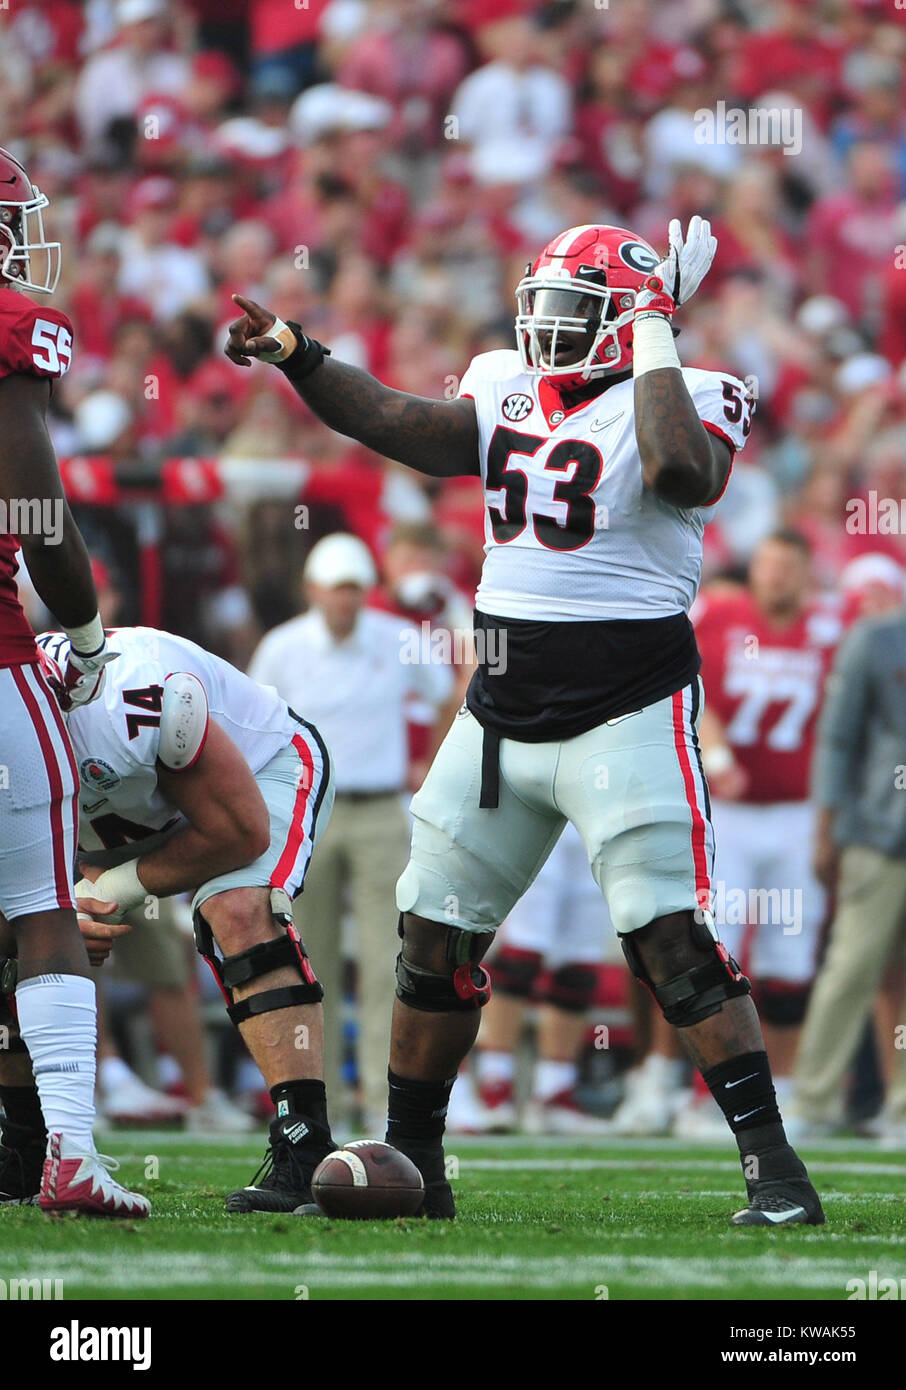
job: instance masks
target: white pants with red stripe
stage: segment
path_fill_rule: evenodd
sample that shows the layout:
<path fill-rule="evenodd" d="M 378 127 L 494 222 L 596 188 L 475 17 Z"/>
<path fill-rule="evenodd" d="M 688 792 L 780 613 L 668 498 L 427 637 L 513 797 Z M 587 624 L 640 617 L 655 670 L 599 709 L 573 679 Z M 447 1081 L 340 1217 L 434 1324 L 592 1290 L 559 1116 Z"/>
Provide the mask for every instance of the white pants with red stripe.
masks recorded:
<path fill-rule="evenodd" d="M 699 680 L 672 696 L 568 740 L 533 744 L 501 739 L 499 805 L 493 809 L 480 809 L 482 730 L 469 711 L 460 711 L 442 745 L 422 787 L 412 800 L 413 830 L 411 860 L 396 886 L 398 909 L 475 931 L 494 931 L 533 881 L 569 820 L 579 831 L 592 872 L 605 897 L 616 932 L 630 932 L 669 912 L 708 909 L 713 849 L 707 790 L 700 764 L 696 728 L 702 699 Z"/>
<path fill-rule="evenodd" d="M 573 826 L 568 822 L 561 836 L 531 887 L 520 899 L 502 925 L 499 943 L 541 955 L 549 968 L 556 969 L 565 964 L 598 964 L 605 960 L 605 941 L 611 946 L 606 958 L 611 961 L 624 959 L 612 930 L 608 911 L 590 871 L 584 844 Z"/>
<path fill-rule="evenodd" d="M 0 668 L 0 910 L 8 920 L 34 913 L 76 907 L 72 892 L 76 835 L 78 774 L 61 710 L 38 664 Z"/>
<path fill-rule="evenodd" d="M 193 912 L 214 895 L 239 887 L 259 886 L 283 888 L 292 899 L 301 891 L 312 851 L 328 823 L 334 800 L 334 775 L 327 750 L 312 726 L 301 726 L 289 745 L 271 759 L 255 777 L 270 814 L 270 844 L 266 853 L 243 868 L 216 877 L 201 886 L 195 895 L 192 906 Z"/>

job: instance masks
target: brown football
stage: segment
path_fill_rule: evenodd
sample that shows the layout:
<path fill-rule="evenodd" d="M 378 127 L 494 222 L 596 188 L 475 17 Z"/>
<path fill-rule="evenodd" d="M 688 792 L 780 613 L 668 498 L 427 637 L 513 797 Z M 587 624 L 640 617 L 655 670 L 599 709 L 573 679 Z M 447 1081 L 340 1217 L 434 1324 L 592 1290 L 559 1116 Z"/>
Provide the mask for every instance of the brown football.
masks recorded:
<path fill-rule="evenodd" d="M 410 1159 L 388 1144 L 374 1140 L 363 1140 L 350 1143 L 326 1156 L 314 1172 L 311 1183 L 312 1193 L 317 1206 L 326 1216 L 362 1220 L 389 1219 L 414 1215 L 422 1204 L 424 1189 L 422 1176 Z"/>

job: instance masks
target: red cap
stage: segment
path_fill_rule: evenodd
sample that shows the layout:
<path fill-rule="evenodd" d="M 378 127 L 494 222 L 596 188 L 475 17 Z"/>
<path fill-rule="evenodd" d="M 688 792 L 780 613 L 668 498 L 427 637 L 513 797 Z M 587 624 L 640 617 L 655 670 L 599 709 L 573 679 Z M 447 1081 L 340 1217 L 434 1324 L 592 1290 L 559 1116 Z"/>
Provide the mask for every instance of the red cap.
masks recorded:
<path fill-rule="evenodd" d="M 198 53 L 193 60 L 192 67 L 193 75 L 198 78 L 221 82 L 231 95 L 239 91 L 240 79 L 237 68 L 225 53 L 215 50 L 209 50 Z"/>
<path fill-rule="evenodd" d="M 155 208 L 173 208 L 176 202 L 178 189 L 175 180 L 164 176 L 153 175 L 141 179 L 133 188 L 128 198 L 128 212 L 130 220 L 135 218 L 140 212 Z"/>
<path fill-rule="evenodd" d="M 194 397 L 206 399 L 226 395 L 238 399 L 245 394 L 247 383 L 242 374 L 234 370 L 226 361 L 211 358 L 202 362 L 189 379 L 186 385 L 186 391 Z"/>

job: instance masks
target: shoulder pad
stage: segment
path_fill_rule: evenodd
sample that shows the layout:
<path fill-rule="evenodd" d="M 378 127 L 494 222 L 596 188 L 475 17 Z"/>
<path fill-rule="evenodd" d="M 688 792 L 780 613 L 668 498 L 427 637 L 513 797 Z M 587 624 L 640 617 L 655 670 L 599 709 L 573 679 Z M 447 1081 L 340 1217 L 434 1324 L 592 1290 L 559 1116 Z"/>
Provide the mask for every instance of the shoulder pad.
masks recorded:
<path fill-rule="evenodd" d="M 187 672 L 177 672 L 167 676 L 162 699 L 158 759 L 168 771 L 180 771 L 192 766 L 200 755 L 207 737 L 209 718 L 208 702 L 203 684 L 197 677 Z"/>

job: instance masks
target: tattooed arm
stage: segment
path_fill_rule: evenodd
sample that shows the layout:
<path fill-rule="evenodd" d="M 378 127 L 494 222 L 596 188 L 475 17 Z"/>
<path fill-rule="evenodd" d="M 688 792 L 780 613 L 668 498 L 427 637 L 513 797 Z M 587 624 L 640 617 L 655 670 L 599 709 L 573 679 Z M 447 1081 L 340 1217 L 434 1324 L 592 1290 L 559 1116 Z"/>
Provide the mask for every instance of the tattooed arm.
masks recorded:
<path fill-rule="evenodd" d="M 637 376 L 634 383 L 636 434 L 645 484 L 664 500 L 679 507 L 702 507 L 717 497 L 726 481 L 731 463 L 731 453 L 726 443 L 706 430 L 699 417 L 682 375 L 678 369 L 664 368 Z"/>
<path fill-rule="evenodd" d="M 316 369 L 301 379 L 289 379 L 300 398 L 325 424 L 380 454 L 432 476 L 479 475 L 479 431 L 474 403 L 469 397 L 445 401 L 419 397 L 388 388 L 365 371 L 327 356 Z M 234 295 L 235 302 L 245 311 L 231 326 L 226 355 L 238 365 L 249 366 L 251 358 L 278 351 L 282 344 L 268 333 L 277 321 L 274 314 L 249 300 Z"/>

